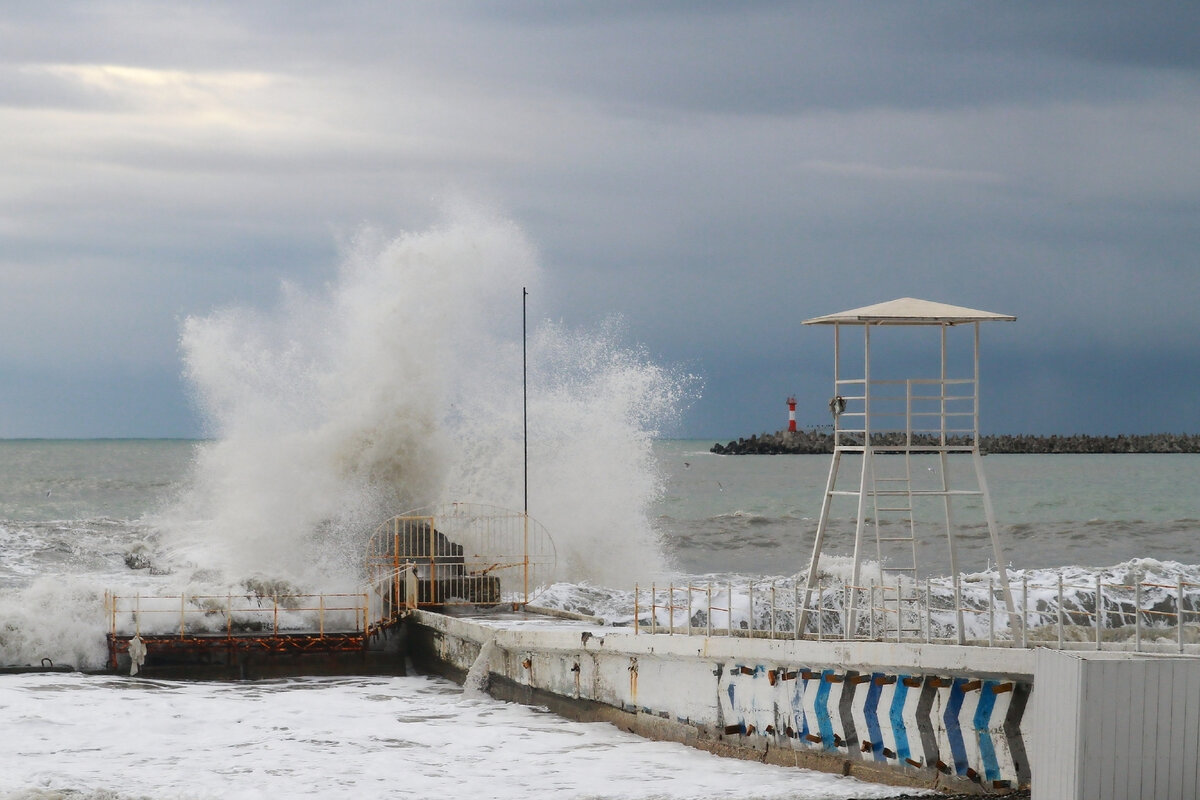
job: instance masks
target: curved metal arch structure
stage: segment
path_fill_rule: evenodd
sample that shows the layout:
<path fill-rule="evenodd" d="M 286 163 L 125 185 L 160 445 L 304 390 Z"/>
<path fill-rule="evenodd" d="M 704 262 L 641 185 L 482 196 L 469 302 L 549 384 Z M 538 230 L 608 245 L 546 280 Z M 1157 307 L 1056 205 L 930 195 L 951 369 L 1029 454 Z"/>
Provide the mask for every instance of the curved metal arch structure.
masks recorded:
<path fill-rule="evenodd" d="M 526 605 L 552 581 L 557 559 L 553 541 L 543 525 L 523 512 L 483 504 L 451 503 L 412 510 L 381 523 L 368 542 L 366 557 L 367 580 L 373 584 L 392 580 L 397 583 L 395 598 L 407 598 L 406 605 L 421 607 L 456 605 Z M 416 585 L 399 586 L 407 574 Z"/>

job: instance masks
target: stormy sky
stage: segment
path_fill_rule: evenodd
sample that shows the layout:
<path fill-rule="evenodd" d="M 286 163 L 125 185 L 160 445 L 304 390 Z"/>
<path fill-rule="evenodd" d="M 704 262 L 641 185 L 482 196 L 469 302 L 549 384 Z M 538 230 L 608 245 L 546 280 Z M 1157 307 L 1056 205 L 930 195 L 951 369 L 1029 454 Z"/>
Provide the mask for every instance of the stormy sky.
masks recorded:
<path fill-rule="evenodd" d="M 705 387 L 672 434 L 721 440 L 784 426 L 787 394 L 800 397 L 800 425 L 824 424 L 832 380 L 832 332 L 801 320 L 906 295 L 1017 315 L 983 328 L 983 428 L 1000 433 L 1200 431 L 1200 3 L 316 2 L 9 2 L 0 7 L 0 437 L 193 436 L 204 432 L 181 375 L 180 321 L 225 306 L 269 307 L 284 280 L 315 286 L 331 277 L 345 239 L 365 223 L 395 233 L 427 227 L 445 197 L 467 197 L 515 221 L 536 245 L 548 279 L 532 313 L 583 327 L 620 313 L 630 337 L 656 359 L 700 374 Z"/>

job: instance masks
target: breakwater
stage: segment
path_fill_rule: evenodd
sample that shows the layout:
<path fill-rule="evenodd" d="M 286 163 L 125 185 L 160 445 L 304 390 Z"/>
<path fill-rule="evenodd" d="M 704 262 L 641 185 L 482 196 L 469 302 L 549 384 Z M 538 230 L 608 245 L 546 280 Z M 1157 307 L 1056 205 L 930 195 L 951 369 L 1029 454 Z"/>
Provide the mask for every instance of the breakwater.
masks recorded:
<path fill-rule="evenodd" d="M 1176 453 L 1200 453 L 1200 434 L 1159 433 L 1153 434 L 1098 436 L 1080 434 L 1065 436 L 1054 435 L 1046 436 L 1024 434 L 984 435 L 979 440 L 981 452 L 1001 454 L 1102 454 L 1135 453 L 1165 454 Z M 724 444 L 716 443 L 709 450 L 714 453 L 726 455 L 781 454 L 831 454 L 833 450 L 833 433 L 827 430 L 800 430 L 757 434 Z M 871 437 L 876 445 L 902 444 L 902 435 L 894 434 L 895 442 L 888 440 L 889 433 Z M 926 444 L 935 444 L 931 436 Z"/>
<path fill-rule="evenodd" d="M 1032 790 L 1035 797 L 1076 800 L 1181 799 L 1197 797 L 1197 737 L 1200 733 L 1200 660 L 1193 656 L 1037 648 L 968 646 L 855 640 L 799 640 L 711 636 L 660 628 L 656 634 L 568 620 L 541 621 L 528 614 L 446 615 L 419 609 L 407 620 L 407 652 L 418 671 L 440 674 L 499 699 L 539 706 L 574 719 L 607 722 L 651 739 L 680 742 L 724 756 L 827 771 L 892 785 L 981 794 Z"/>
<path fill-rule="evenodd" d="M 1026 707 L 1031 695 L 1035 661 L 1033 650 L 874 642 L 769 640 L 758 638 L 646 633 L 563 620 L 548 622 L 515 615 L 463 617 L 417 610 L 409 621 L 409 654 L 417 671 L 437 673 L 503 700 L 541 706 L 573 719 L 608 722 L 651 739 L 680 742 L 724 756 L 815 769 L 893 785 L 963 791 L 1006 792 L 1031 785 Z"/>

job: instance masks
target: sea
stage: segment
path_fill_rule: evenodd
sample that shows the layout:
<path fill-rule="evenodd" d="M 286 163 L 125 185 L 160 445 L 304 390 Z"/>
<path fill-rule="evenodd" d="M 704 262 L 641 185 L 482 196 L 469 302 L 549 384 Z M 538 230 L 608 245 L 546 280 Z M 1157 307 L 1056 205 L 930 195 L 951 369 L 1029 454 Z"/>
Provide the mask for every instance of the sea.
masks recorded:
<path fill-rule="evenodd" d="M 678 745 L 646 741 L 606 725 L 571 722 L 547 712 L 465 693 L 455 684 L 434 677 L 331 677 L 242 682 L 174 682 L 78 672 L 0 676 L 0 798 L 423 797 L 427 796 L 653 798 L 855 798 L 894 796 L 898 790 L 829 775 L 724 759 Z M 167 530 L 217 442 L 176 440 L 0 441 L 0 664 L 68 663 L 84 670 L 102 665 L 105 589 L 164 591 L 222 582 L 209 565 L 200 567 L 163 553 Z M 1035 575 L 1051 575 L 1061 567 L 1112 572 L 1158 570 L 1200 579 L 1200 457 L 1193 455 L 992 455 L 983 460 L 1009 565 Z M 830 459 L 822 456 L 716 456 L 705 441 L 655 440 L 648 449 L 661 494 L 644 508 L 664 561 L 651 576 L 629 562 L 629 581 L 612 587 L 588 579 L 555 583 L 542 600 L 617 618 L 625 613 L 634 578 L 683 582 L 792 576 L 806 570 Z M 833 560 L 849 558 L 852 538 L 843 519 L 824 550 Z M 986 542 L 986 526 L 979 521 L 965 530 Z M 931 553 L 931 575 L 944 566 Z"/>
<path fill-rule="evenodd" d="M 704 375 L 652 358 L 619 317 L 573 325 L 555 317 L 551 276 L 520 226 L 484 213 L 459 213 L 425 230 L 390 237 L 366 230 L 353 238 L 327 280 L 316 286 L 286 284 L 273 306 L 230 306 L 181 320 L 181 373 L 206 436 L 199 440 L 0 440 L 0 665 L 72 665 L 75 673 L 0 674 L 0 798 L 79 799 L 474 797 L 479 798 L 859 798 L 896 796 L 897 789 L 835 776 L 727 759 L 469 693 L 432 677 L 330 677 L 244 682 L 176 682 L 91 673 L 105 661 L 105 594 L 241 596 L 264 584 L 307 593 L 355 591 L 363 582 L 365 545 L 376 527 L 396 514 L 452 502 L 526 509 L 554 541 L 554 566 L 533 589 L 535 602 L 628 623 L 636 587 L 801 578 L 807 570 L 830 459 L 818 456 L 716 456 L 707 442 L 670 439 L 704 389 Z M 1050 581 L 1059 572 L 1200 581 L 1200 456 L 990 456 L 984 458 L 1006 564 L 1026 578 Z M 955 516 L 965 538 L 959 571 L 984 576 L 998 567 L 977 504 Z M 853 529 L 845 509 L 835 509 L 819 569 L 848 577 Z M 945 578 L 950 569 L 943 538 L 932 535 L 920 545 L 921 574 Z"/>

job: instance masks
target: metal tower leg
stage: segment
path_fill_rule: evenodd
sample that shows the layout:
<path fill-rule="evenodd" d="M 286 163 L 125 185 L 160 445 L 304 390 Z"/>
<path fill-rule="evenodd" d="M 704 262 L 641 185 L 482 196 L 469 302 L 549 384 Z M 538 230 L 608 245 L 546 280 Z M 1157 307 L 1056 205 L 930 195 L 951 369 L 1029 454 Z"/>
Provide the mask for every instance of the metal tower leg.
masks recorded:
<path fill-rule="evenodd" d="M 1007 569 L 998 535 L 994 512 L 983 469 L 981 456 L 977 447 L 972 451 L 973 462 L 981 495 L 993 551 L 1010 620 L 1011 621 L 1015 613 L 1015 607 L 1008 579 Z"/>
<path fill-rule="evenodd" d="M 948 457 L 946 451 L 940 452 L 941 489 L 943 497 L 951 576 L 957 586 L 959 570 L 957 550 L 948 480 Z M 955 615 L 958 644 L 964 643 L 964 623 L 961 603 L 955 600 Z"/>
<path fill-rule="evenodd" d="M 865 527 L 865 517 L 867 490 L 867 478 L 873 468 L 872 460 L 872 448 L 866 445 L 863 452 L 863 460 L 860 479 L 856 517 L 855 538 L 852 575 L 850 591 L 847 639 L 852 637 L 851 632 L 857 632 L 857 599 L 859 582 L 861 577 L 861 567 L 862 545 Z"/>
<path fill-rule="evenodd" d="M 870 480 L 871 492 L 872 527 L 874 532 L 878 579 L 880 584 L 884 584 L 884 574 L 883 570 L 884 556 L 881 539 L 883 535 L 881 528 L 881 512 L 879 496 L 879 479 L 875 471 L 876 466 L 873 461 L 865 478 Z"/>
<path fill-rule="evenodd" d="M 801 632 L 805 631 L 808 618 L 812 592 L 816 584 L 818 572 L 818 565 L 829 517 L 832 497 L 840 464 L 841 451 L 835 448 L 824 494 L 815 537 L 814 546 L 807 577 L 802 609 L 798 625 Z"/>

